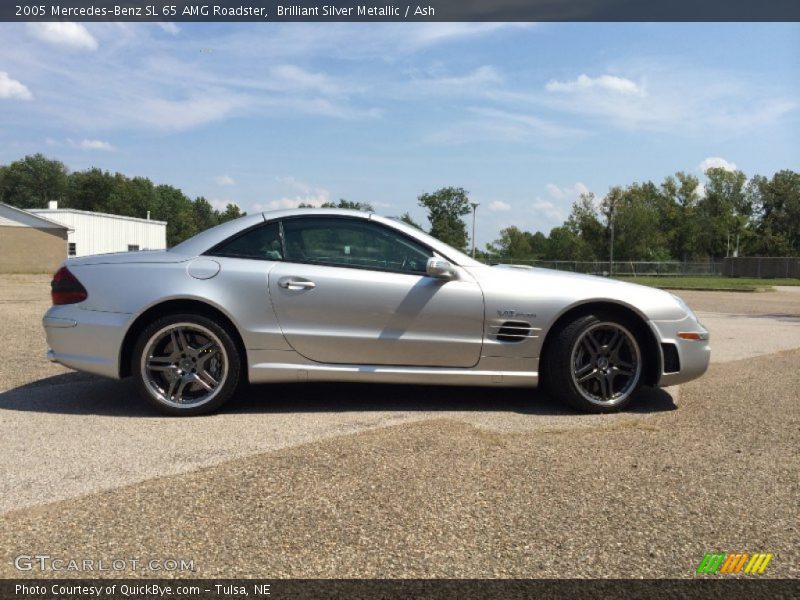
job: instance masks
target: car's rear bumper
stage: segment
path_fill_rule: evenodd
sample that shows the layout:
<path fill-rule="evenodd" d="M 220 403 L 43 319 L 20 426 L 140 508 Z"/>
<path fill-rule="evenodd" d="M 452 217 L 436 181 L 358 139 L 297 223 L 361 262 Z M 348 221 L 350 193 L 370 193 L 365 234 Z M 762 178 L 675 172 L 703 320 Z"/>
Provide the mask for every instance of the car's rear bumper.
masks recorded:
<path fill-rule="evenodd" d="M 662 373 L 659 380 L 658 385 L 664 387 L 685 383 L 701 376 L 705 373 L 709 365 L 711 352 L 709 340 L 710 336 L 708 330 L 704 327 L 692 316 L 688 316 L 684 319 L 676 321 L 650 321 L 660 340 L 662 355 Z M 665 350 L 672 346 L 677 357 L 677 365 L 665 355 Z M 697 334 L 697 339 L 687 339 L 678 334 Z"/>
<path fill-rule="evenodd" d="M 75 305 L 52 306 L 43 317 L 43 323 L 49 348 L 47 354 L 48 359 L 73 369 L 113 378 L 119 378 L 119 350 L 132 315 L 124 313 L 118 313 L 84 310 Z"/>

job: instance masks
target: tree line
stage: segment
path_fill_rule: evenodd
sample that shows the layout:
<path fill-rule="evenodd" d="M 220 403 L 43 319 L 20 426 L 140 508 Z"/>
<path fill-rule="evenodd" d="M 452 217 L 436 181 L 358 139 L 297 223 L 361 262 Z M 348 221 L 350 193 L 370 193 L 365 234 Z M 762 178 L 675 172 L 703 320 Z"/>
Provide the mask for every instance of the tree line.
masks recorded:
<path fill-rule="evenodd" d="M 708 169 L 704 186 L 696 176 L 678 171 L 658 184 L 649 181 L 611 188 L 601 200 L 590 193 L 579 196 L 565 222 L 546 233 L 525 231 L 513 225 L 502 230 L 498 239 L 475 252 L 480 259 L 604 261 L 608 260 L 613 247 L 614 260 L 628 261 L 705 260 L 724 257 L 736 246 L 741 256 L 800 256 L 800 174 L 790 170 L 779 171 L 770 178 L 758 175 L 748 179 L 742 172 L 715 168 Z M 61 207 L 145 218 L 148 211 L 153 219 L 167 221 L 167 242 L 170 247 L 202 230 L 243 215 L 237 206 L 229 203 L 223 211 L 215 210 L 204 197 L 189 198 L 178 187 L 154 184 L 145 177 L 132 177 L 95 168 L 70 172 L 62 162 L 36 154 L 0 167 L 0 201 L 21 208 L 45 208 L 49 200 L 58 200 Z M 462 187 L 446 187 L 417 197 L 418 205 L 427 211 L 429 234 L 461 250 L 468 250 L 470 239 L 465 219 L 472 211 L 469 193 Z M 338 203 L 327 202 L 321 206 L 373 211 L 371 204 L 340 199 Z M 425 229 L 406 212 L 396 218 L 420 229 Z"/>
<path fill-rule="evenodd" d="M 178 188 L 170 185 L 156 185 L 146 177 L 132 177 L 95 168 L 72 172 L 60 161 L 48 159 L 41 154 L 36 154 L 0 167 L 0 201 L 19 208 L 47 208 L 49 201 L 58 201 L 59 207 L 145 218 L 149 211 L 151 219 L 167 221 L 166 241 L 170 247 L 206 229 L 243 215 L 238 206 L 229 203 L 223 211 L 217 210 L 202 196 L 191 199 Z"/>
<path fill-rule="evenodd" d="M 682 172 L 666 177 L 660 186 L 650 181 L 614 187 L 599 201 L 593 194 L 584 194 L 573 204 L 567 220 L 547 234 L 526 232 L 512 226 L 501 231 L 499 239 L 488 245 L 484 254 L 486 258 L 501 257 L 519 260 L 553 260 L 608 261 L 613 248 L 614 261 L 698 261 L 718 259 L 738 249 L 739 256 L 800 256 L 800 174 L 789 170 L 779 171 L 770 178 L 758 175 L 749 179 L 740 171 L 711 168 L 706 171 L 707 182 L 702 187 L 697 177 Z"/>

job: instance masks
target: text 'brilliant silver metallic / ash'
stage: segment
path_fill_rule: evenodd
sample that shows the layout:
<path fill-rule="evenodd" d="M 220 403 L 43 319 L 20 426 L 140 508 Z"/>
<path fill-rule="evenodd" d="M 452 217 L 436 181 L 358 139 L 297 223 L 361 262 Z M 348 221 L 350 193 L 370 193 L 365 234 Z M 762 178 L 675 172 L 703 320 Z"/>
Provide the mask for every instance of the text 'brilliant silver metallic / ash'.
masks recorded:
<path fill-rule="evenodd" d="M 659 290 L 603 278 L 539 269 L 484 265 L 411 226 L 372 214 L 334 209 L 301 209 L 254 214 L 207 230 L 169 250 L 98 255 L 67 260 L 52 280 L 53 305 L 43 318 L 51 359 L 68 367 L 113 378 L 132 376 L 142 396 L 164 413 L 179 415 L 202 414 L 216 409 L 248 382 L 346 381 L 489 386 L 545 386 L 550 394 L 584 411 L 599 412 L 619 410 L 634 400 L 641 385 L 672 386 L 701 376 L 707 369 L 710 353 L 708 332 L 679 298 Z"/>

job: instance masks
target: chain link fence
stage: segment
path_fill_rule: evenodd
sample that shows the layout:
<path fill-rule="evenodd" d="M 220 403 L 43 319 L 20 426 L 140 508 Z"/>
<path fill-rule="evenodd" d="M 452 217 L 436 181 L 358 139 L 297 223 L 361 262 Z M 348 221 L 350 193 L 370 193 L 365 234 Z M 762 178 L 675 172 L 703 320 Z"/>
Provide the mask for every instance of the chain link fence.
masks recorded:
<path fill-rule="evenodd" d="M 723 261 L 684 262 L 680 261 L 614 261 L 612 265 L 609 261 L 571 261 L 521 260 L 500 257 L 487 260 L 487 264 L 505 264 L 540 267 L 586 274 L 607 276 L 611 275 L 618 276 L 696 276 L 723 275 Z"/>

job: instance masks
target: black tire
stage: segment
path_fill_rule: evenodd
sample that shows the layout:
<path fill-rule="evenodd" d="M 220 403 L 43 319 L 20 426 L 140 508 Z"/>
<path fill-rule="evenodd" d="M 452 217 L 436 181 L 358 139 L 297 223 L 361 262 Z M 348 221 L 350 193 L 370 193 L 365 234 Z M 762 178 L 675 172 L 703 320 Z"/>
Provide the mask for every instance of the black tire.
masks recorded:
<path fill-rule="evenodd" d="M 226 327 L 203 315 L 187 313 L 163 316 L 146 327 L 139 335 L 134 346 L 131 361 L 131 371 L 137 390 L 141 396 L 161 413 L 173 416 L 192 416 L 206 414 L 216 410 L 232 397 L 238 390 L 242 381 L 242 356 L 231 334 Z"/>
<path fill-rule="evenodd" d="M 596 413 L 618 412 L 628 406 L 634 398 L 644 379 L 645 365 L 644 345 L 637 324 L 616 315 L 598 313 L 582 315 L 556 329 L 543 357 L 541 374 L 545 388 L 549 394 L 583 412 Z M 616 354 L 612 356 L 611 343 L 621 345 Z M 596 346 L 597 353 L 590 352 L 591 346 Z M 614 332 L 618 332 L 619 339 L 613 337 Z"/>

